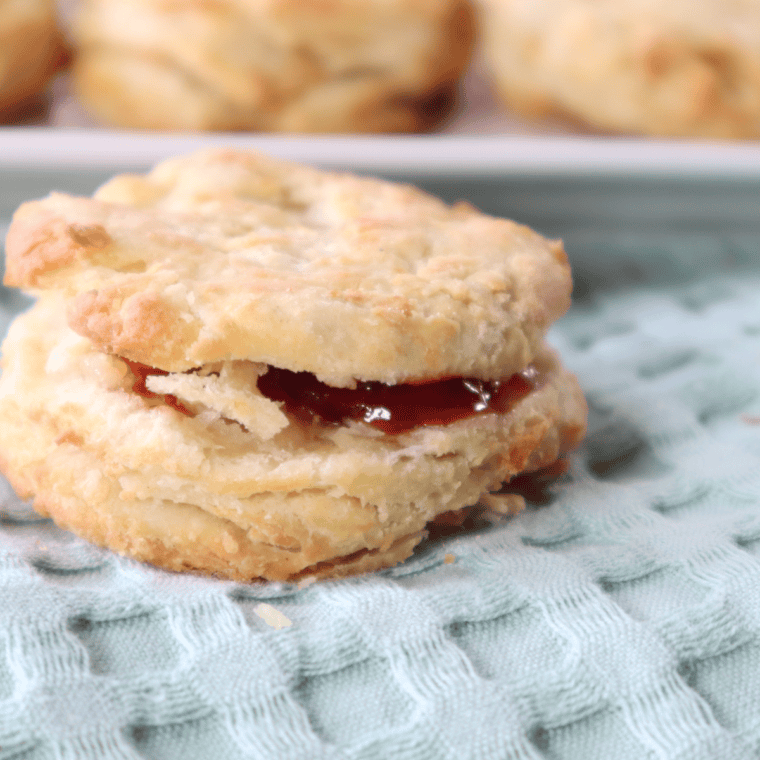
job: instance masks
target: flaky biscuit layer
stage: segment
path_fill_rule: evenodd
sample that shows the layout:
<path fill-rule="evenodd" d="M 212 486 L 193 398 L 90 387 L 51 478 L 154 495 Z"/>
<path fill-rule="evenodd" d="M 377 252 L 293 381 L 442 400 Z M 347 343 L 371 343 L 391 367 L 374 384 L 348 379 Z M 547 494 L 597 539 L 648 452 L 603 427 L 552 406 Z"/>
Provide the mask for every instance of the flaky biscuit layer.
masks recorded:
<path fill-rule="evenodd" d="M 103 351 L 171 371 L 180 371 L 219 361 L 246 360 L 314 374 L 331 385 L 349 386 L 357 379 L 398 383 L 406 380 L 458 376 L 497 379 L 522 370 L 539 351 L 547 328 L 569 307 L 571 286 L 569 264 L 560 242 L 547 240 L 523 225 L 485 215 L 464 204 L 452 207 L 410 186 L 310 169 L 240 151 L 213 151 L 164 162 L 146 176 L 120 175 L 89 199 L 57 194 L 23 205 L 15 215 L 7 238 L 6 283 L 39 292 L 60 290 L 66 294 L 69 325 Z"/>
<path fill-rule="evenodd" d="M 481 0 L 481 27 L 485 56 L 497 86 L 509 106 L 537 117 L 556 112 L 604 129 L 657 135 L 735 138 L 760 137 L 760 6 L 753 0 L 707 0 L 702 2 L 638 0 Z"/>
<path fill-rule="evenodd" d="M 189 417 L 166 403 L 161 396 L 146 398 L 133 392 L 134 378 L 124 360 L 102 353 L 63 324 L 61 299 L 47 295 L 13 324 L 3 347 L 3 373 L 0 379 L 0 464 L 20 494 L 34 496 L 36 507 L 67 528 L 119 552 L 175 570 L 196 569 L 243 581 L 257 577 L 285 579 L 304 574 L 342 574 L 388 566 L 404 559 L 423 536 L 426 524 L 442 513 L 463 508 L 517 473 L 546 466 L 579 440 L 585 428 L 586 406 L 576 381 L 546 349 L 535 359 L 543 382 L 505 414 L 487 413 L 444 426 L 421 427 L 400 435 L 386 435 L 362 423 L 335 426 L 298 424 L 259 392 L 252 380 L 266 368 L 245 362 L 223 363 L 199 372 L 149 378 L 149 387 L 158 394 L 171 392 L 194 413 Z"/>
<path fill-rule="evenodd" d="M 44 87 L 63 62 L 65 55 L 63 40 L 57 24 L 55 4 L 50 0 L 1 0 L 0 5 L 0 121 L 15 114 L 19 107 L 32 97 L 41 93 Z"/>
<path fill-rule="evenodd" d="M 306 132 L 398 132 L 426 129 L 449 113 L 456 83 L 468 59 L 473 39 L 471 8 L 465 0 L 329 0 L 221 0 L 212 4 L 201 0 L 83 0 L 75 30 L 79 53 L 74 70 L 74 83 L 79 96 L 96 117 L 110 124 L 142 128 L 206 130 L 274 130 Z"/>

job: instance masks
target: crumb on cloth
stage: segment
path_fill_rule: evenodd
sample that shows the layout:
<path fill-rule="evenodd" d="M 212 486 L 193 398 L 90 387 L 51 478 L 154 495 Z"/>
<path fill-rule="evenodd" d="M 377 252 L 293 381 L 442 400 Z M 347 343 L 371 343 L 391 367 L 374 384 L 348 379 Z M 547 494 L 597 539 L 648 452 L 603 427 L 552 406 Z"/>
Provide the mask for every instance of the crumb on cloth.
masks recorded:
<path fill-rule="evenodd" d="M 292 622 L 288 617 L 268 603 L 259 603 L 253 608 L 254 613 L 266 624 L 276 630 L 292 626 Z"/>

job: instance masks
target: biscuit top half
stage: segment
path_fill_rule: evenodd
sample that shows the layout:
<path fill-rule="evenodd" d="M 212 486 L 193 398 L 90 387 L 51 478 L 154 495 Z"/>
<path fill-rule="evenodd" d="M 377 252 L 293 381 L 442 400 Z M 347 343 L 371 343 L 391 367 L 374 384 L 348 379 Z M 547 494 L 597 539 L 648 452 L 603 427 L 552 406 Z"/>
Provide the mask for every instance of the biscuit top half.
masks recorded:
<path fill-rule="evenodd" d="M 56 193 L 18 208 L 7 236 L 5 283 L 41 295 L 50 290 L 64 295 L 69 326 L 102 351 L 174 373 L 225 360 L 248 360 L 295 371 L 307 371 L 333 386 L 352 386 L 357 379 L 390 383 L 458 376 L 495 380 L 523 370 L 538 352 L 547 328 L 569 307 L 571 286 L 569 265 L 561 243 L 545 239 L 525 226 L 482 214 L 465 203 L 451 206 L 409 185 L 316 170 L 244 151 L 216 150 L 165 161 L 145 176 L 119 175 L 100 188 L 91 199 Z"/>

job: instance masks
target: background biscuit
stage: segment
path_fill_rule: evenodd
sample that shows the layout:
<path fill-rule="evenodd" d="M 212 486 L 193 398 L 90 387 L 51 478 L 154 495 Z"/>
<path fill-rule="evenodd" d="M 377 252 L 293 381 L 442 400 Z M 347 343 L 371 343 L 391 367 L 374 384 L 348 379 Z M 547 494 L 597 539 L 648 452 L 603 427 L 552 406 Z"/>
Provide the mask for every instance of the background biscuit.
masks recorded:
<path fill-rule="evenodd" d="M 539 118 L 554 112 L 602 129 L 658 135 L 733 138 L 755 138 L 760 136 L 760 6 L 752 0 L 704 0 L 698 3 L 679 0 L 666 3 L 644 0 L 480 0 L 483 51 L 497 88 L 510 108 Z"/>
<path fill-rule="evenodd" d="M 74 32 L 79 51 L 74 71 L 75 91 L 94 117 L 113 125 L 156 129 L 293 131 L 298 132 L 405 132 L 426 129 L 448 114 L 453 104 L 457 82 L 469 56 L 473 38 L 471 11 L 465 0 L 329 0 L 223 0 L 213 3 L 190 0 L 83 0 Z"/>
<path fill-rule="evenodd" d="M 0 122 L 21 115 L 20 110 L 35 96 L 39 94 L 65 59 L 65 48 L 58 28 L 54 3 L 50 0 L 4 0 L 0 5 Z"/>

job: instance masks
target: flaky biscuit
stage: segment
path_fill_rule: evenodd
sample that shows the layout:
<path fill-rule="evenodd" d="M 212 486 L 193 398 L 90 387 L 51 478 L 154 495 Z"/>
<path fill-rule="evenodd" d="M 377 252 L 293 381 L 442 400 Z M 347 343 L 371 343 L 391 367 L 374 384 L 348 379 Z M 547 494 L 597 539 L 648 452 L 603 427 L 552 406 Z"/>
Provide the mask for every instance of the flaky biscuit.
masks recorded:
<path fill-rule="evenodd" d="M 471 10 L 466 0 L 221 0 L 212 4 L 200 0 L 84 0 L 74 29 L 79 51 L 74 69 L 74 85 L 81 100 L 96 118 L 114 125 L 153 129 L 294 131 L 299 132 L 405 132 L 426 129 L 448 114 L 453 103 L 456 83 L 468 59 L 473 37 Z"/>
<path fill-rule="evenodd" d="M 541 468 L 577 442 L 585 429 L 585 401 L 575 380 L 545 348 L 534 360 L 540 381 L 507 412 L 478 415 L 446 425 L 420 427 L 392 436 L 364 424 L 304 426 L 287 417 L 279 405 L 261 396 L 254 379 L 267 368 L 247 362 L 225 362 L 206 375 L 181 373 L 149 378 L 149 387 L 160 395 L 170 391 L 185 411 L 165 402 L 163 395 L 147 398 L 133 393 L 134 376 L 123 359 L 102 353 L 63 324 L 61 298 L 48 294 L 13 324 L 3 347 L 4 362 L 0 388 L 0 464 L 22 496 L 34 496 L 36 508 L 86 538 L 136 558 L 174 570 L 200 570 L 239 580 L 256 578 L 289 579 L 302 575 L 341 575 L 389 566 L 407 557 L 424 535 L 425 526 L 439 514 L 466 507 L 519 472 Z"/>
<path fill-rule="evenodd" d="M 33 497 L 38 510 L 90 540 L 170 569 L 194 569 L 240 580 L 346 574 L 389 566 L 408 556 L 438 516 L 463 510 L 517 474 L 547 466 L 581 439 L 587 409 L 577 382 L 543 343 L 544 332 L 569 304 L 570 274 L 562 246 L 512 222 L 491 218 L 467 206 L 453 207 L 408 186 L 309 169 L 246 152 L 214 151 L 163 163 L 147 176 L 118 176 L 89 199 L 56 194 L 18 209 L 7 236 L 6 283 L 24 287 L 40 297 L 35 307 L 15 321 L 3 346 L 3 371 L 0 382 L 0 466 L 21 495 Z"/>
<path fill-rule="evenodd" d="M 0 0 L 0 122 L 17 114 L 20 108 L 34 96 L 40 94 L 49 80 L 62 64 L 65 56 L 65 50 L 61 34 L 58 28 L 54 3 L 50 0 Z"/>
<path fill-rule="evenodd" d="M 556 112 L 602 129 L 655 135 L 733 138 L 755 138 L 760 136 L 760 6 L 753 0 L 705 0 L 701 2 L 632 0 L 479 0 L 484 54 L 499 92 L 510 107 L 536 117 Z"/>
<path fill-rule="evenodd" d="M 59 290 L 66 294 L 69 324 L 103 351 L 169 371 L 182 371 L 217 361 L 248 360 L 296 371 L 308 371 L 333 386 L 350 386 L 358 379 L 393 383 L 448 375 L 496 380 L 522 370 L 540 350 L 547 328 L 569 307 L 571 286 L 570 269 L 561 243 L 547 240 L 526 227 L 482 214 L 466 204 L 452 207 L 410 186 L 310 169 L 247 152 L 213 151 L 165 162 L 146 176 L 118 176 L 89 199 L 57 194 L 23 205 L 15 215 L 7 237 L 6 284 L 39 291 Z"/>

